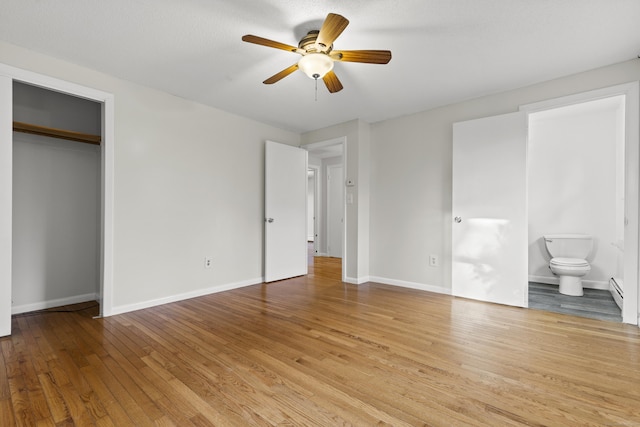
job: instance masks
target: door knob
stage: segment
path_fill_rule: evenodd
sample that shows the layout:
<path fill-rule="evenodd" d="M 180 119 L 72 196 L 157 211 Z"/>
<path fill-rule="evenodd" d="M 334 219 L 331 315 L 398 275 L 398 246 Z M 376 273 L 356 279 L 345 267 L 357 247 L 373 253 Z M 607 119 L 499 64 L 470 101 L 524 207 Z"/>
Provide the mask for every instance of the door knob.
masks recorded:
<path fill-rule="evenodd" d="M 462 222 L 462 218 L 460 216 L 456 216 L 454 219 L 454 220 L 456 223 L 460 223 Z"/>
<path fill-rule="evenodd" d="M 274 221 L 274 219 L 272 218 L 266 218 L 265 221 L 269 223 L 273 223 Z"/>

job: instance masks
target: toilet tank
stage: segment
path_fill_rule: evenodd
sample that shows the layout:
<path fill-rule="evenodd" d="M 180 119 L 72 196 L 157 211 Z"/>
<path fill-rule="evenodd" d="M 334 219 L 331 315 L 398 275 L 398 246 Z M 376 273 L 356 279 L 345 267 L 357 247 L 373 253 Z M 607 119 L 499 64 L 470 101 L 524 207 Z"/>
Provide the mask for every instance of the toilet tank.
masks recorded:
<path fill-rule="evenodd" d="M 550 234 L 544 236 L 545 244 L 548 252 L 552 258 L 571 258 L 586 259 L 589 255 L 591 253 L 593 242 L 592 236 L 583 234 Z"/>

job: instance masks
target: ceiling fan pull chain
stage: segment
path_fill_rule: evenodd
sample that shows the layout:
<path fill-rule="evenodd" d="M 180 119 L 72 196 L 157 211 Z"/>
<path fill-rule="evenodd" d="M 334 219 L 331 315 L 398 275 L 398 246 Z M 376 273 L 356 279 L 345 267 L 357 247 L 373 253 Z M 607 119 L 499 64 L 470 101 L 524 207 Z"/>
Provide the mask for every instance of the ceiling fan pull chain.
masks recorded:
<path fill-rule="evenodd" d="M 318 79 L 317 77 L 313 80 L 315 80 L 315 100 L 317 103 L 317 93 Z"/>

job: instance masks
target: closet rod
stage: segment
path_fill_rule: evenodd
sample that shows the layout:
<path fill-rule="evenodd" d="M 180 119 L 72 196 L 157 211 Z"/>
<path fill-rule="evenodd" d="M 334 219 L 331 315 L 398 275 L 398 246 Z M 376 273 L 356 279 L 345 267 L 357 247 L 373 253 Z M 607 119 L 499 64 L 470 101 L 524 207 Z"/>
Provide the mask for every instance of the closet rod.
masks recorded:
<path fill-rule="evenodd" d="M 13 131 L 39 135 L 62 139 L 98 145 L 101 143 L 101 136 L 65 130 L 20 122 L 13 121 Z"/>

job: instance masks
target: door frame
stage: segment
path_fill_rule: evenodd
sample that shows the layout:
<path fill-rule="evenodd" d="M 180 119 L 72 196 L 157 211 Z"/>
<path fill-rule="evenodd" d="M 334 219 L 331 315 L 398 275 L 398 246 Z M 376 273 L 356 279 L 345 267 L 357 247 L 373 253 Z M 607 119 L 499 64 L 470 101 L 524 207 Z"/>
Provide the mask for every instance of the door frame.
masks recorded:
<path fill-rule="evenodd" d="M 343 176 L 348 178 L 349 174 L 347 157 L 346 136 L 340 137 L 305 145 L 301 145 L 301 148 L 313 153 L 313 150 L 326 147 L 340 144 L 342 148 L 342 156 Z M 342 263 L 341 280 L 346 283 L 347 276 L 348 254 L 348 241 L 347 237 L 350 226 L 348 218 L 346 214 L 346 188 L 345 190 L 343 200 L 344 217 L 343 224 Z"/>
<path fill-rule="evenodd" d="M 31 85 L 101 103 L 102 107 L 101 179 L 101 229 L 100 260 L 100 315 L 105 317 L 112 315 L 113 299 L 113 251 L 114 161 L 114 143 L 115 119 L 114 98 L 113 94 L 52 77 L 0 63 L 0 76 Z M 0 210 L 0 217 L 9 219 L 0 222 L 0 234 L 12 236 L 12 173 L 13 169 L 12 152 L 12 129 L 9 133 L 11 141 L 0 141 L 6 147 L 0 151 L 0 163 L 11 166 L 0 177 L 0 187 L 9 189 L 8 203 L 2 203 Z M 11 262 L 12 252 L 12 239 L 8 238 L 0 247 L 0 263 L 10 266 L 0 273 L 0 286 L 8 286 L 10 297 L 12 282 Z M 6 313 L 0 306 L 0 316 L 10 318 L 11 312 Z M 8 123 L 12 121 L 12 95 Z M 7 121 L 0 123 L 1 128 Z M 0 336 L 4 335 L 4 331 L 0 331 Z M 0 135 L 5 135 L 4 130 Z"/>
<path fill-rule="evenodd" d="M 628 83 L 523 105 L 518 109 L 526 113 L 528 122 L 529 114 L 533 113 L 620 95 L 625 95 L 625 217 L 628 222 L 625 228 L 624 275 L 624 296 L 622 313 L 623 323 L 640 325 L 640 316 L 638 309 L 640 305 L 639 276 L 640 255 L 638 234 L 639 228 L 640 154 L 640 83 L 636 81 Z"/>

